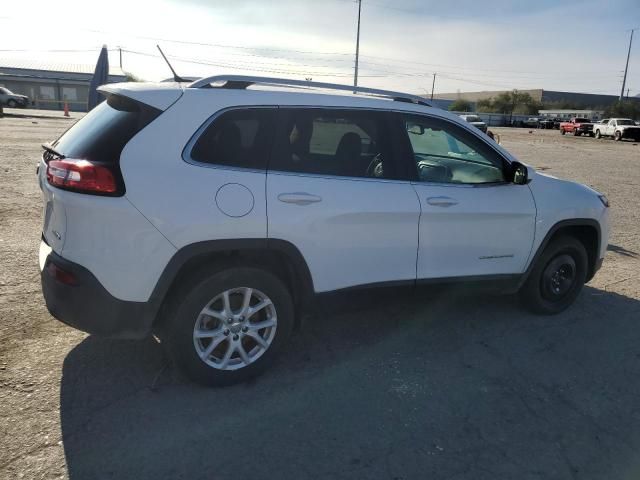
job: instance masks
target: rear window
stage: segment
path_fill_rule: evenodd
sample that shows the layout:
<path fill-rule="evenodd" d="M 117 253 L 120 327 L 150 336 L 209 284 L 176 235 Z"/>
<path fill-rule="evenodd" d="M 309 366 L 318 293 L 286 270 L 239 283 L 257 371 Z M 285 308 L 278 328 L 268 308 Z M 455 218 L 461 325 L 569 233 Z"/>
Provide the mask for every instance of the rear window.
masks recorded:
<path fill-rule="evenodd" d="M 141 130 L 158 116 L 162 111 L 121 96 L 111 95 L 107 100 L 101 103 L 64 133 L 52 146 L 66 157 L 76 159 L 83 159 L 95 162 L 110 163 L 117 163 L 124 146 Z"/>
<path fill-rule="evenodd" d="M 266 170 L 268 157 L 270 153 L 276 116 L 276 110 L 272 108 L 249 108 L 229 110 L 205 124 L 196 135 L 190 154 L 191 160 L 202 163 L 243 168 Z"/>
<path fill-rule="evenodd" d="M 585 118 L 576 118 L 575 121 L 577 123 L 590 123 L 590 120 Z"/>

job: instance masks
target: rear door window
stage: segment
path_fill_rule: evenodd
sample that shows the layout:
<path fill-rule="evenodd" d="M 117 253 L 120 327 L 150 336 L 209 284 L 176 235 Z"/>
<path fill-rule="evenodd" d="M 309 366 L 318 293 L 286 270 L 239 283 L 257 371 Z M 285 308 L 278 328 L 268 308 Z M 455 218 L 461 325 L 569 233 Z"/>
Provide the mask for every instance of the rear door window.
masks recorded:
<path fill-rule="evenodd" d="M 110 163 L 118 163 L 122 151 L 125 145 L 141 130 L 157 117 L 162 111 L 119 95 L 110 95 L 107 100 L 101 103 L 76 123 L 57 140 L 52 145 L 56 150 L 69 158 L 89 160 L 93 162 Z"/>
<path fill-rule="evenodd" d="M 280 110 L 277 135 L 269 170 L 335 176 L 373 178 L 397 178 L 397 173 L 393 162 L 391 142 L 387 120 L 385 113 L 376 111 L 292 108 Z"/>
<path fill-rule="evenodd" d="M 206 123 L 196 135 L 190 153 L 190 159 L 196 162 L 242 168 L 266 170 L 269 155 L 273 139 L 277 112 L 275 108 L 248 108 L 244 109 L 236 109 L 225 112 Z"/>

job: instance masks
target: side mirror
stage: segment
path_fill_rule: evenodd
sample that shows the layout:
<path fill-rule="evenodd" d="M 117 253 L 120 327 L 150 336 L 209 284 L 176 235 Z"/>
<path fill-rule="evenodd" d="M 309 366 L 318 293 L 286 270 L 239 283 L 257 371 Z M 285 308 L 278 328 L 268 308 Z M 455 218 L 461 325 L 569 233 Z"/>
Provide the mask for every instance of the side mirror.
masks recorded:
<path fill-rule="evenodd" d="M 524 185 L 528 183 L 528 172 L 527 167 L 519 162 L 513 162 L 511 165 L 511 181 L 515 184 L 520 185 Z"/>

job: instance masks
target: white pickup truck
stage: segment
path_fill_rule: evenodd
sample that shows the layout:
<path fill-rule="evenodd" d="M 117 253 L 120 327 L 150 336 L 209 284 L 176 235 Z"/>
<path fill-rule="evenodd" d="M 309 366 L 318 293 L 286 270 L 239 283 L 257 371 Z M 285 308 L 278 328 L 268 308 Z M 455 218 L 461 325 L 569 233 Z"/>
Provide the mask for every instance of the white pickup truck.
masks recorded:
<path fill-rule="evenodd" d="M 605 120 L 595 124 L 593 128 L 595 138 L 600 138 L 603 136 L 613 137 L 617 141 L 627 138 L 632 138 L 635 142 L 640 141 L 640 126 L 637 126 L 633 120 L 624 118 L 611 118 L 605 124 Z"/>

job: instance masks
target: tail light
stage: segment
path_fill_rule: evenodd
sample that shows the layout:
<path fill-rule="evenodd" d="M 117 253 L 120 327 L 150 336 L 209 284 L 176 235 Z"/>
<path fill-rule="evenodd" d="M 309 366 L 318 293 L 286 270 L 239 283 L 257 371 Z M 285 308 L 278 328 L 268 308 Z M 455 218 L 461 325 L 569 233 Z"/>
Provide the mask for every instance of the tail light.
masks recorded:
<path fill-rule="evenodd" d="M 77 278 L 73 273 L 63 269 L 54 263 L 50 261 L 46 268 L 49 275 L 56 279 L 59 282 L 68 285 L 72 286 L 77 285 Z"/>
<path fill-rule="evenodd" d="M 65 159 L 51 160 L 47 163 L 47 180 L 50 185 L 72 191 L 86 193 L 102 195 L 122 195 L 122 190 L 120 187 L 119 174 L 111 167 L 94 163 L 87 160 Z"/>

